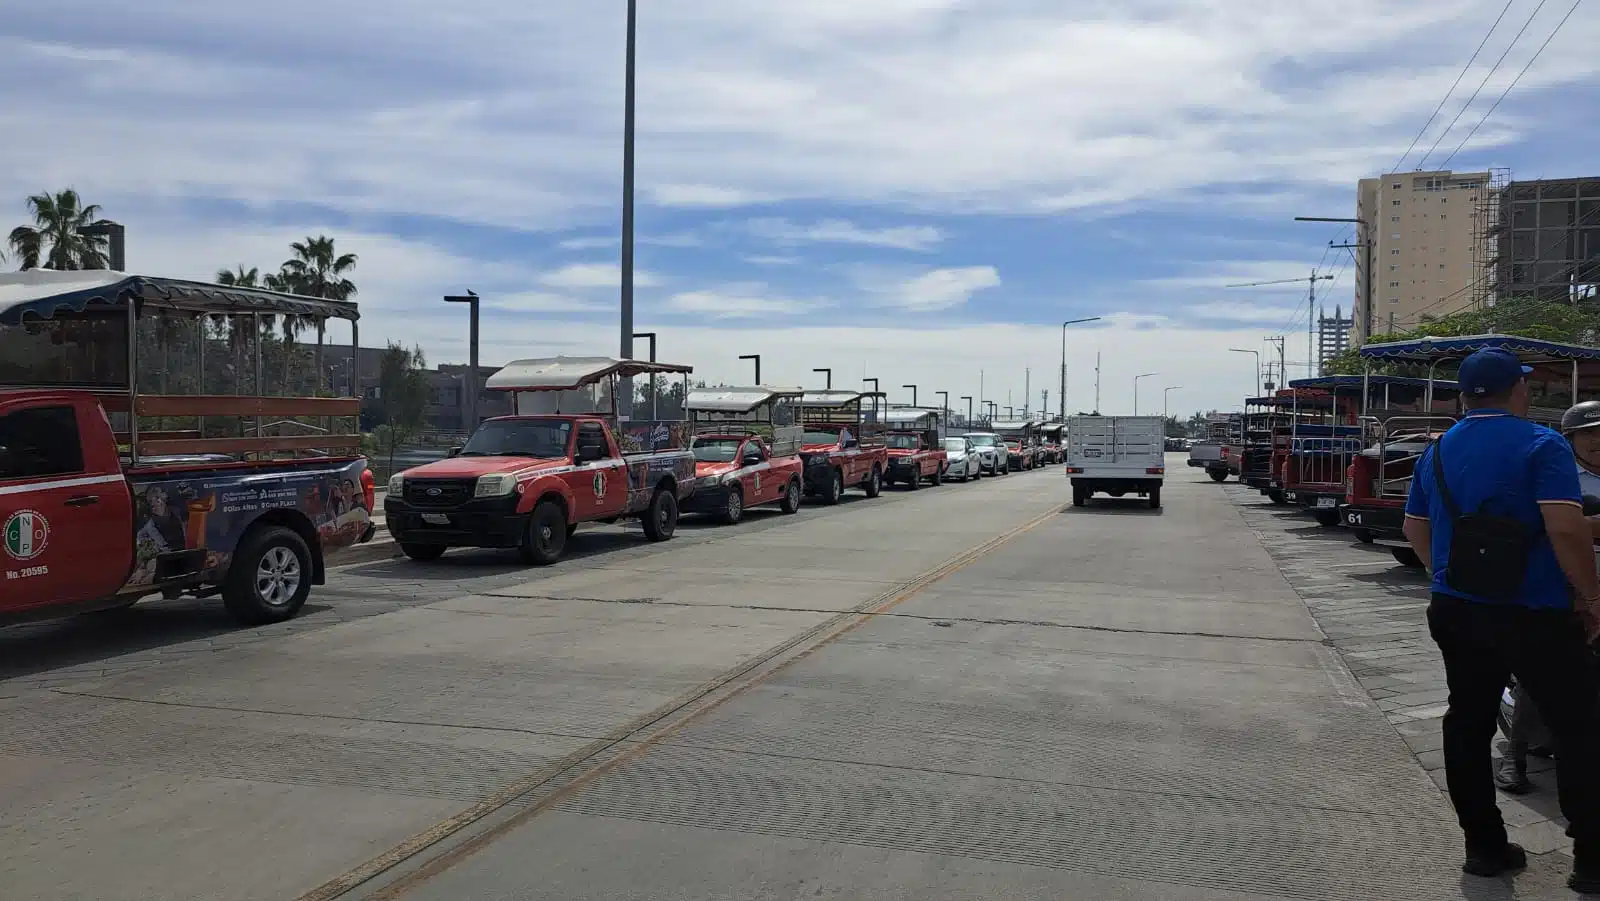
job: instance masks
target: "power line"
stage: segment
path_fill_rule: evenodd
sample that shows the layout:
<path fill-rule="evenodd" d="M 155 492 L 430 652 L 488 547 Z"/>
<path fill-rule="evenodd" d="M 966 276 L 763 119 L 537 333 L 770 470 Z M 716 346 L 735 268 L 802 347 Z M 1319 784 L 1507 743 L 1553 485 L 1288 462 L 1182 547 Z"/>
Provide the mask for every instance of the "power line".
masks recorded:
<path fill-rule="evenodd" d="M 1478 122 L 1469 132 L 1454 151 L 1439 165 L 1442 170 L 1467 144 L 1531 67 L 1574 13 L 1583 0 L 1575 0 L 1572 6 L 1521 70 Z"/>
<path fill-rule="evenodd" d="M 1508 0 L 1501 12 L 1488 31 L 1451 86 L 1390 172 L 1390 174 L 1397 172 L 1406 159 L 1419 142 L 1455 91 L 1513 4 L 1516 0 Z"/>
<path fill-rule="evenodd" d="M 1547 1 L 1539 0 L 1538 4 L 1475 90 L 1447 126 L 1435 140 L 1429 151 L 1418 160 L 1417 169 L 1421 170 L 1428 159 L 1438 147 L 1443 138 L 1449 134 L 1505 60 Z"/>

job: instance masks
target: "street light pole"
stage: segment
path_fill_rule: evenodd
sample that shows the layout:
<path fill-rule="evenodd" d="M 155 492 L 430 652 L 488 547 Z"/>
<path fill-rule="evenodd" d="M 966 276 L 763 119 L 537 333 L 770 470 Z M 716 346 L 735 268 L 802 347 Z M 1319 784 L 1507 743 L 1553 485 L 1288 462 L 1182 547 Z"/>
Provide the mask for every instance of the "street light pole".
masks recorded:
<path fill-rule="evenodd" d="M 1163 389 L 1163 417 L 1164 423 L 1169 417 L 1169 397 L 1171 390 L 1180 390 L 1183 386 L 1170 386 Z"/>
<path fill-rule="evenodd" d="M 633 359 L 634 311 L 634 225 L 636 102 L 636 62 L 637 0 L 627 0 L 626 34 L 624 140 L 623 157 L 623 207 L 622 211 L 620 325 L 621 359 Z M 632 407 L 632 379 L 626 379 L 626 404 L 620 411 L 631 417 Z"/>
<path fill-rule="evenodd" d="M 988 408 L 987 413 L 991 424 L 998 414 L 998 406 L 997 402 L 987 400 L 982 403 Z"/>
<path fill-rule="evenodd" d="M 966 401 L 968 407 L 967 426 L 971 427 L 974 418 L 973 413 L 973 404 L 974 398 L 971 396 L 961 396 L 959 399 Z"/>
<path fill-rule="evenodd" d="M 1255 388 L 1256 396 L 1260 396 L 1261 390 L 1261 373 L 1260 354 L 1258 350 L 1230 348 L 1230 352 L 1248 353 L 1254 355 L 1256 362 L 1256 386 Z"/>
<path fill-rule="evenodd" d="M 468 433 L 475 431 L 479 423 L 478 409 L 479 389 L 478 379 L 480 334 L 480 297 L 469 289 L 465 295 L 445 296 L 443 301 L 451 303 L 465 303 L 469 305 L 469 370 L 466 388 L 465 404 L 467 417 Z"/>
<path fill-rule="evenodd" d="M 649 392 L 651 400 L 651 422 L 658 421 L 658 397 L 656 389 L 657 382 L 656 375 L 653 371 L 649 376 Z M 641 333 L 633 333 L 633 338 L 647 338 L 649 342 L 649 361 L 653 363 L 657 361 L 657 332 L 643 332 Z"/>
<path fill-rule="evenodd" d="M 759 387 L 762 383 L 761 374 L 761 354 L 740 355 L 739 360 L 750 360 L 754 362 L 755 378 L 755 385 Z"/>
<path fill-rule="evenodd" d="M 1069 320 L 1062 323 L 1061 361 L 1060 380 L 1059 411 L 1060 420 L 1065 423 L 1065 398 L 1067 375 L 1067 327 L 1071 325 L 1099 321 L 1100 317 L 1091 317 L 1081 319 Z"/>
<path fill-rule="evenodd" d="M 863 383 L 871 383 L 873 393 L 877 393 L 881 390 L 878 383 L 881 381 L 877 378 L 863 378 Z"/>
<path fill-rule="evenodd" d="M 122 224 L 108 220 L 102 221 L 76 229 L 79 234 L 89 236 L 103 236 L 107 238 L 107 266 L 111 271 L 126 272 L 125 249 L 125 228 Z"/>
<path fill-rule="evenodd" d="M 1294 221 L 1305 222 L 1322 222 L 1356 224 L 1360 226 L 1363 237 L 1359 242 L 1363 250 L 1363 270 L 1362 277 L 1365 300 L 1362 313 L 1362 327 L 1360 333 L 1362 344 L 1371 338 L 1372 332 L 1375 285 L 1373 258 L 1375 250 L 1376 237 L 1372 223 L 1368 219 L 1359 217 L 1350 218 L 1342 217 L 1302 217 L 1296 216 Z"/>
<path fill-rule="evenodd" d="M 912 392 L 913 398 L 911 406 L 914 408 L 918 406 L 917 395 L 918 386 L 913 384 L 909 384 L 905 385 L 902 385 L 902 388 L 909 388 Z"/>
<path fill-rule="evenodd" d="M 1138 415 L 1138 388 L 1140 380 L 1147 377 L 1152 377 L 1160 373 L 1148 373 L 1140 374 L 1134 377 L 1133 382 L 1134 415 Z"/>
<path fill-rule="evenodd" d="M 826 390 L 831 390 L 831 368 L 815 368 L 811 371 L 819 373 L 825 373 L 826 377 Z"/>
<path fill-rule="evenodd" d="M 949 406 L 948 404 L 949 398 L 949 391 L 937 391 L 933 393 L 942 396 L 942 403 L 941 410 L 942 420 L 948 421 Z"/>

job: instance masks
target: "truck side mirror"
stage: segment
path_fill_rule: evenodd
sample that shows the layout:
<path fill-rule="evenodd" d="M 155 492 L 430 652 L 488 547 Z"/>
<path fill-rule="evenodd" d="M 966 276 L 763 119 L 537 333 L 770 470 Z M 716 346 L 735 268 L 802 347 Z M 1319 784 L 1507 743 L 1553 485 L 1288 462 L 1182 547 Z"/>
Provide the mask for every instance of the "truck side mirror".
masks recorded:
<path fill-rule="evenodd" d="M 453 458 L 459 455 L 463 451 L 463 446 L 457 445 L 449 448 L 447 452 L 447 457 Z"/>

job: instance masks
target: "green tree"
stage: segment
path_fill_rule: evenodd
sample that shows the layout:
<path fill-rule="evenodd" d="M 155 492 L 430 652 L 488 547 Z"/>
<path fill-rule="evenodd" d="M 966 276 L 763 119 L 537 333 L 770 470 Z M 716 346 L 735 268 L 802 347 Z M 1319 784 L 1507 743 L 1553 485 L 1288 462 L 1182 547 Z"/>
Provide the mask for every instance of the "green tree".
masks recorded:
<path fill-rule="evenodd" d="M 1480 310 L 1468 310 L 1434 318 L 1427 318 L 1413 329 L 1373 336 L 1368 343 L 1383 343 L 1414 340 L 1426 337 L 1452 337 L 1496 333 L 1573 344 L 1594 344 L 1600 334 L 1600 313 L 1591 306 L 1552 301 L 1512 298 Z M 1368 368 L 1356 349 L 1350 349 L 1328 361 L 1325 368 L 1329 374 L 1360 374 Z M 1426 368 L 1407 364 L 1376 364 L 1370 370 L 1376 374 L 1407 375 L 1417 376 L 1426 375 Z"/>
<path fill-rule="evenodd" d="M 241 263 L 236 270 L 220 269 L 216 272 L 215 280 L 217 284 L 231 286 L 253 288 L 261 286 L 259 269 L 253 266 L 247 270 Z"/>
<path fill-rule="evenodd" d="M 377 406 L 377 417 L 387 431 L 383 443 L 387 445 L 389 471 L 393 472 L 393 460 L 396 447 L 404 444 L 422 430 L 430 394 L 425 358 L 420 347 L 410 349 L 391 341 L 380 361 Z"/>
<path fill-rule="evenodd" d="M 338 253 L 333 238 L 324 235 L 291 243 L 291 258 L 283 262 L 277 274 L 267 276 L 267 286 L 275 290 L 304 296 L 336 300 L 348 300 L 358 293 L 357 287 L 347 275 L 357 266 L 358 256 L 352 253 Z M 285 358 L 285 385 L 291 377 L 290 365 L 294 357 L 294 347 L 309 321 L 299 316 L 285 315 L 280 317 Z M 319 338 L 322 322 L 318 320 Z"/>
<path fill-rule="evenodd" d="M 28 197 L 26 203 L 34 224 L 13 229 L 8 238 L 8 244 L 22 271 L 38 268 L 60 270 L 103 269 L 107 267 L 108 236 L 100 234 L 84 234 L 82 229 L 109 223 L 100 217 L 101 208 L 94 204 L 85 205 L 76 191 L 70 188 L 53 194 L 43 193 Z"/>

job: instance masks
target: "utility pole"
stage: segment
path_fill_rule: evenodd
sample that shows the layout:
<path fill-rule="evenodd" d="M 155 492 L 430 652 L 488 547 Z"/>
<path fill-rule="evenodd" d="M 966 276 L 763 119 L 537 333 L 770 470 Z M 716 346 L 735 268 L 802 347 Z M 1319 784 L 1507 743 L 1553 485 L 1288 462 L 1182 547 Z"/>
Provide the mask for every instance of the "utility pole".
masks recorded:
<path fill-rule="evenodd" d="M 1041 391 L 1041 412 L 1040 416 L 1041 420 L 1048 418 L 1049 407 L 1048 402 L 1049 389 L 1044 387 Z"/>
<path fill-rule="evenodd" d="M 1095 373 L 1095 392 L 1094 413 L 1098 415 L 1100 402 L 1101 353 L 1097 350 Z"/>
<path fill-rule="evenodd" d="M 1314 341 L 1314 328 L 1316 320 L 1316 282 L 1320 280 L 1333 280 L 1333 275 L 1319 276 L 1313 268 L 1309 278 L 1308 309 L 1307 340 L 1307 355 L 1308 377 L 1316 377 L 1316 351 Z M 1282 381 L 1287 382 L 1286 369 Z M 1282 347 L 1280 343 L 1280 360 L 1282 352 Z"/>
<path fill-rule="evenodd" d="M 1267 343 L 1275 345 L 1278 350 L 1278 379 L 1276 384 L 1280 387 L 1284 387 L 1288 380 L 1285 359 L 1286 336 L 1275 336 L 1266 338 Z M 1269 359 L 1268 364 L 1269 371 L 1268 382 L 1272 382 L 1270 372 L 1271 363 Z"/>
<path fill-rule="evenodd" d="M 1025 382 L 1023 412 L 1023 416 L 1024 420 L 1029 419 L 1031 388 L 1031 368 L 1025 367 Z"/>
<path fill-rule="evenodd" d="M 635 178 L 637 1 L 628 0 L 626 23 L 625 93 L 622 232 L 621 239 L 620 356 L 624 359 L 633 360 L 634 312 L 634 228 L 635 222 L 634 199 Z M 623 379 L 625 405 L 618 411 L 632 419 L 632 379 Z"/>

